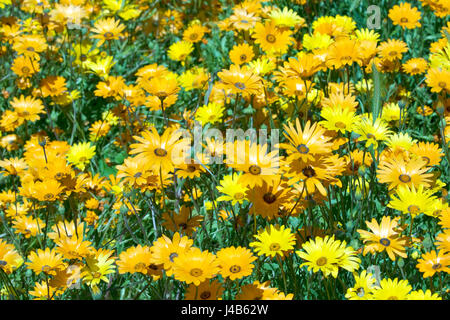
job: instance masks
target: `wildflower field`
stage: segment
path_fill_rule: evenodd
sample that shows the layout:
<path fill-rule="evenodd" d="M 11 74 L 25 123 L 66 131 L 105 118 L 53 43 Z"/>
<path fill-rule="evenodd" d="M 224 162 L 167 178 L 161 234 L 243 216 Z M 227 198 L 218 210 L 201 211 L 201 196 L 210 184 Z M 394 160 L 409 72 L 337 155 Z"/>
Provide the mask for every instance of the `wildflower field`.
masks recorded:
<path fill-rule="evenodd" d="M 448 203 L 450 128 L 450 0 L 347 0 L 237 1 L 211 0 L 0 0 L 0 299 L 5 300 L 163 300 L 447 300 L 450 296 L 450 209 Z"/>

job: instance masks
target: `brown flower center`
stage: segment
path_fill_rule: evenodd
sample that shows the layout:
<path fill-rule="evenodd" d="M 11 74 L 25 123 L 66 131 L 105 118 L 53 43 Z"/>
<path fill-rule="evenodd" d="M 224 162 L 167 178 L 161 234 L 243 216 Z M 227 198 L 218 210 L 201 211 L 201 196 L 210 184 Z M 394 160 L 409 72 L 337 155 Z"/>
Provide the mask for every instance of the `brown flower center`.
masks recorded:
<path fill-rule="evenodd" d="M 241 267 L 237 265 L 232 265 L 234 266 L 231 266 L 229 270 L 230 270 L 231 273 L 237 273 L 241 271 Z"/>
<path fill-rule="evenodd" d="M 414 205 L 410 205 L 408 208 L 408 212 L 410 212 L 412 214 L 416 214 L 420 213 L 420 208 L 418 206 Z"/>
<path fill-rule="evenodd" d="M 173 254 L 172 252 L 169 256 L 169 260 L 172 262 L 174 262 L 174 258 L 178 257 L 178 254 L 174 252 Z"/>
<path fill-rule="evenodd" d="M 345 129 L 346 127 L 345 123 L 344 123 L 340 121 L 336 122 L 335 125 L 336 127 L 341 129 Z"/>
<path fill-rule="evenodd" d="M 264 193 L 263 199 L 266 203 L 271 204 L 276 201 L 277 198 L 276 197 L 273 193 L 269 192 L 265 194 Z"/>
<path fill-rule="evenodd" d="M 196 277 L 200 277 L 203 273 L 203 271 L 201 269 L 197 268 L 193 268 L 192 270 L 191 268 L 190 274 L 191 276 Z"/>
<path fill-rule="evenodd" d="M 435 264 L 432 266 L 433 271 L 434 270 L 437 270 L 441 268 L 443 266 L 439 263 Z"/>
<path fill-rule="evenodd" d="M 236 200 L 240 200 L 244 198 L 245 196 L 243 193 L 239 192 L 234 194 L 234 197 Z"/>
<path fill-rule="evenodd" d="M 307 154 L 309 152 L 309 148 L 304 144 L 299 144 L 301 145 L 298 145 L 296 149 L 297 149 L 299 153 L 303 154 Z"/>
<path fill-rule="evenodd" d="M 30 70 L 27 66 L 23 66 L 25 67 L 22 67 L 21 71 L 25 74 L 27 74 L 31 71 Z"/>
<path fill-rule="evenodd" d="M 241 82 L 237 82 L 236 84 L 235 82 L 235 87 L 236 87 L 241 90 L 244 90 L 246 88 L 245 84 Z"/>
<path fill-rule="evenodd" d="M 142 272 L 146 267 L 144 263 L 140 262 L 141 263 L 136 264 L 134 268 L 135 271 L 138 272 Z"/>
<path fill-rule="evenodd" d="M 48 193 L 44 195 L 44 199 L 47 201 L 49 201 L 53 199 L 54 199 L 54 195 L 50 193 Z"/>
<path fill-rule="evenodd" d="M 318 266 L 322 266 L 326 264 L 327 262 L 327 258 L 325 257 L 319 257 L 321 258 L 317 259 L 316 263 Z"/>
<path fill-rule="evenodd" d="M 429 157 L 425 156 L 422 156 L 422 159 L 426 161 L 425 165 L 428 165 L 430 162 L 431 161 Z"/>
<path fill-rule="evenodd" d="M 108 40 L 112 39 L 114 36 L 115 35 L 111 32 L 105 32 L 104 35 L 104 37 Z"/>
<path fill-rule="evenodd" d="M 404 17 L 402 17 L 400 21 L 402 23 L 407 23 L 408 22 L 408 18 Z"/>
<path fill-rule="evenodd" d="M 249 167 L 249 172 L 254 175 L 257 175 L 261 174 L 261 170 L 262 171 L 260 167 L 256 165 L 253 165 Z"/>
<path fill-rule="evenodd" d="M 275 43 L 276 41 L 276 37 L 272 34 L 268 34 L 266 37 L 266 41 L 270 43 Z"/>
<path fill-rule="evenodd" d="M 3 267 L 7 265 L 7 262 L 3 260 L 0 260 L 0 267 Z"/>
<path fill-rule="evenodd" d="M 270 243 L 269 249 L 272 251 L 276 251 L 280 250 L 281 247 L 279 243 L 272 243 L 271 245 Z"/>
<path fill-rule="evenodd" d="M 382 245 L 386 247 L 390 245 L 390 240 L 386 238 L 381 238 L 379 241 Z"/>
<path fill-rule="evenodd" d="M 167 155 L 167 151 L 165 149 L 161 148 L 157 148 L 154 150 L 154 154 L 159 157 L 165 157 Z"/>
<path fill-rule="evenodd" d="M 411 177 L 407 174 L 402 174 L 399 176 L 399 180 L 404 183 L 409 183 L 411 181 Z"/>
<path fill-rule="evenodd" d="M 316 175 L 315 170 L 310 166 L 308 166 L 303 169 L 302 168 L 302 173 L 308 178 L 314 177 Z"/>
<path fill-rule="evenodd" d="M 207 291 L 203 291 L 200 295 L 200 299 L 205 300 L 209 299 L 211 296 L 211 292 Z"/>
<path fill-rule="evenodd" d="M 447 85 L 446 82 L 442 81 L 438 83 L 438 86 L 442 88 L 446 88 Z"/>
<path fill-rule="evenodd" d="M 246 61 L 247 57 L 245 54 L 243 54 L 240 56 L 240 60 L 242 61 Z"/>

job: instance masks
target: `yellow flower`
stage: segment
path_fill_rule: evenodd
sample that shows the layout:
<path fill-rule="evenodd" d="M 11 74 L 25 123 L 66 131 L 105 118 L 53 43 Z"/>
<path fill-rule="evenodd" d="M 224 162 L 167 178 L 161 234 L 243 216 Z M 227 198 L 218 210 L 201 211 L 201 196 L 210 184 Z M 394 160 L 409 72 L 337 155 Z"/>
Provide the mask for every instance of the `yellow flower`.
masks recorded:
<path fill-rule="evenodd" d="M 67 160 L 81 170 L 84 170 L 86 165 L 90 162 L 90 159 L 94 157 L 96 147 L 91 145 L 90 142 L 85 142 L 83 143 L 79 143 L 72 146 L 67 154 Z"/>
<path fill-rule="evenodd" d="M 249 246 L 254 248 L 259 256 L 264 255 L 272 257 L 273 259 L 276 255 L 281 256 L 293 249 L 295 244 L 295 236 L 288 227 L 287 229 L 283 224 L 281 227 L 276 227 L 272 225 L 268 227 L 261 232 L 254 236 L 258 241 L 251 242 Z"/>
<path fill-rule="evenodd" d="M 180 41 L 171 45 L 168 50 L 168 56 L 171 60 L 180 61 L 185 61 L 188 56 L 194 49 L 194 48 L 191 42 L 184 41 Z"/>

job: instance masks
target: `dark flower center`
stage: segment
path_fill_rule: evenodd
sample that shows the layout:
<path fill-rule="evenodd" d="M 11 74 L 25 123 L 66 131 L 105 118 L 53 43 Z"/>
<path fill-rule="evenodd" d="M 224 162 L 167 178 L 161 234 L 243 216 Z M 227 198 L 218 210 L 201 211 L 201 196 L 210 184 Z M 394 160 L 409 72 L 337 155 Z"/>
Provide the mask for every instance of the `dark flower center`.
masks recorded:
<path fill-rule="evenodd" d="M 263 198 L 266 203 L 271 204 L 276 201 L 276 197 L 273 193 L 269 192 L 269 193 L 264 194 Z"/>
<path fill-rule="evenodd" d="M 386 238 L 381 238 L 380 241 L 381 244 L 386 247 L 390 245 L 390 240 Z"/>

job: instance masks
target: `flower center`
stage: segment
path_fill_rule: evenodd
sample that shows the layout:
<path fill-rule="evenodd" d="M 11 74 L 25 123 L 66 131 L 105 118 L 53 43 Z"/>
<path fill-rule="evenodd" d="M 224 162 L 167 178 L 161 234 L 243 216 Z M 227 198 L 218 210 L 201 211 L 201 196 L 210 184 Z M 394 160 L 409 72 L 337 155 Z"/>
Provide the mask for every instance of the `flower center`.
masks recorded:
<path fill-rule="evenodd" d="M 156 271 L 158 270 L 158 266 L 154 264 L 151 264 L 147 267 L 150 269 Z"/>
<path fill-rule="evenodd" d="M 192 33 L 189 38 L 192 40 L 196 40 L 198 38 L 198 34 L 194 33 Z"/>
<path fill-rule="evenodd" d="M 236 194 L 235 192 L 234 197 L 236 200 L 240 200 L 244 198 L 244 194 L 240 192 L 237 193 Z"/>
<path fill-rule="evenodd" d="M 409 175 L 405 174 L 401 174 L 399 177 L 399 180 L 404 183 L 409 183 L 411 181 L 411 177 Z"/>
<path fill-rule="evenodd" d="M 51 269 L 52 268 L 48 265 L 44 265 L 41 270 L 45 273 L 48 273 Z"/>
<path fill-rule="evenodd" d="M 408 208 L 408 212 L 410 212 L 412 214 L 416 214 L 420 213 L 420 208 L 418 206 L 414 205 L 410 205 Z"/>
<path fill-rule="evenodd" d="M 165 149 L 161 148 L 157 148 L 154 150 L 154 154 L 159 157 L 165 157 L 167 155 L 167 151 Z"/>
<path fill-rule="evenodd" d="M 268 34 L 266 37 L 266 41 L 270 43 L 275 43 L 276 39 L 276 37 L 272 34 Z"/>
<path fill-rule="evenodd" d="M 243 54 L 240 56 L 240 60 L 242 61 L 246 61 L 247 57 L 245 54 Z"/>
<path fill-rule="evenodd" d="M 137 173 L 133 175 L 135 176 L 133 177 L 138 178 L 142 176 L 142 173 L 141 172 L 137 172 Z"/>
<path fill-rule="evenodd" d="M 359 297 L 363 297 L 365 294 L 364 288 L 361 287 L 356 290 L 357 294 Z"/>
<path fill-rule="evenodd" d="M 206 300 L 210 298 L 211 297 L 211 293 L 209 291 L 205 291 L 201 293 L 200 296 L 200 297 L 202 300 Z"/>
<path fill-rule="evenodd" d="M 241 82 L 237 82 L 236 84 L 235 82 L 235 87 L 236 87 L 241 90 L 244 90 L 246 88 L 245 84 Z"/>
<path fill-rule="evenodd" d="M 35 48 L 33 47 L 29 47 L 25 50 L 33 52 L 35 51 Z"/>
<path fill-rule="evenodd" d="M 344 123 L 340 121 L 336 122 L 335 125 L 336 127 L 341 129 L 345 129 L 346 127 L 345 123 Z"/>
<path fill-rule="evenodd" d="M 281 247 L 279 243 L 272 243 L 271 245 L 270 243 L 269 249 L 272 251 L 276 251 L 280 250 Z"/>
<path fill-rule="evenodd" d="M 114 34 L 111 32 L 106 32 L 105 34 L 104 32 L 104 37 L 108 40 L 114 37 Z"/>
<path fill-rule="evenodd" d="M 386 299 L 388 300 L 399 300 L 398 297 L 394 296 L 390 296 L 390 297 Z"/>
<path fill-rule="evenodd" d="M 382 245 L 386 247 L 390 245 L 390 240 L 386 238 L 381 238 L 379 241 Z"/>
<path fill-rule="evenodd" d="M 318 266 L 322 266 L 326 264 L 327 262 L 327 258 L 325 257 L 320 257 L 316 262 L 316 263 Z"/>
<path fill-rule="evenodd" d="M 435 264 L 432 266 L 433 271 L 434 270 L 437 270 L 441 268 L 443 266 L 439 263 Z"/>
<path fill-rule="evenodd" d="M 202 275 L 203 273 L 203 271 L 201 269 L 197 268 L 193 268 L 192 270 L 191 268 L 190 275 L 194 277 L 198 277 Z"/>
<path fill-rule="evenodd" d="M 310 166 L 308 166 L 302 170 L 302 173 L 308 178 L 314 177 L 316 175 L 315 170 Z"/>
<path fill-rule="evenodd" d="M 404 17 L 402 17 L 400 21 L 402 23 L 407 23 L 408 22 L 408 18 Z"/>
<path fill-rule="evenodd" d="M 102 274 L 99 272 L 94 272 L 93 274 L 93 278 L 98 278 L 96 279 L 101 278 Z"/>
<path fill-rule="evenodd" d="M 0 267 L 6 266 L 7 264 L 7 262 L 3 260 L 0 260 Z"/>
<path fill-rule="evenodd" d="M 438 83 L 438 86 L 442 88 L 446 88 L 446 82 L 442 81 Z"/>
<path fill-rule="evenodd" d="M 169 256 L 169 260 L 172 262 L 174 262 L 174 258 L 178 257 L 178 254 L 174 252 L 173 254 L 172 252 Z"/>
<path fill-rule="evenodd" d="M 261 174 L 261 169 L 260 167 L 256 165 L 253 165 L 249 167 L 249 172 L 254 175 L 258 175 Z"/>
<path fill-rule="evenodd" d="M 231 266 L 229 270 L 230 270 L 231 273 L 237 273 L 241 271 L 241 267 L 237 265 L 232 265 L 234 266 Z"/>
<path fill-rule="evenodd" d="M 54 195 L 50 193 L 48 193 L 44 195 L 44 199 L 48 201 L 52 200 L 54 197 Z"/>
<path fill-rule="evenodd" d="M 271 204 L 276 201 L 276 197 L 273 193 L 269 192 L 265 194 L 264 194 L 263 198 L 266 203 Z"/>
<path fill-rule="evenodd" d="M 188 165 L 187 167 L 187 171 L 190 172 L 195 172 L 196 171 L 196 167 L 193 165 Z"/>
<path fill-rule="evenodd" d="M 25 67 L 22 67 L 21 71 L 25 74 L 27 74 L 31 71 L 30 70 L 27 66 L 23 66 Z"/>
<path fill-rule="evenodd" d="M 307 154 L 309 152 L 309 148 L 304 144 L 299 144 L 301 145 L 298 145 L 296 149 L 297 149 L 299 153 L 303 154 Z"/>

